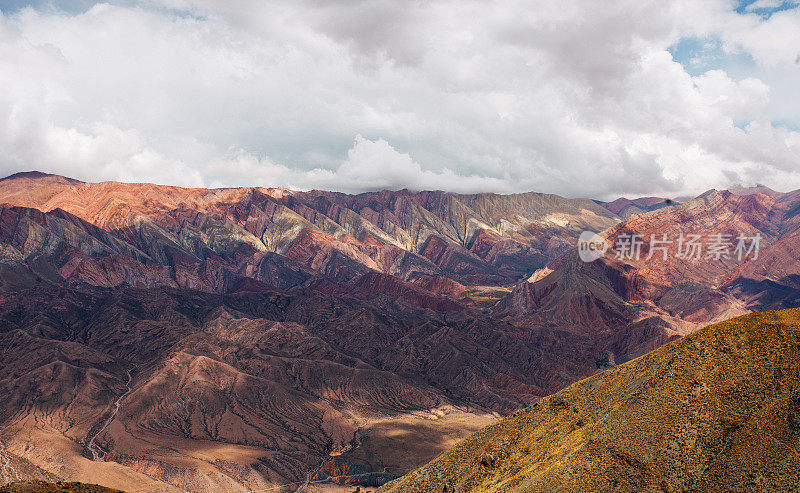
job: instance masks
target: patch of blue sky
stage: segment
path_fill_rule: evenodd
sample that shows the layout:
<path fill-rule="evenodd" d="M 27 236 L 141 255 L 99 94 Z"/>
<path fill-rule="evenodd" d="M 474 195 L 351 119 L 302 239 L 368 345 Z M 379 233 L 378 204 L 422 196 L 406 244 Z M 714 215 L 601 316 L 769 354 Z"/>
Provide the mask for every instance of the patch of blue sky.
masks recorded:
<path fill-rule="evenodd" d="M 795 97 L 798 78 L 798 71 L 793 67 L 762 67 L 746 52 L 727 49 L 720 40 L 712 37 L 706 38 L 688 37 L 682 39 L 668 49 L 675 61 L 681 64 L 690 75 L 697 76 L 712 70 L 721 70 L 734 80 L 740 80 L 750 77 L 762 80 L 770 86 L 770 100 L 767 106 L 749 115 L 741 115 L 733 122 L 735 126 L 746 131 L 751 120 L 768 121 L 775 128 L 785 128 L 791 131 L 800 131 L 800 102 Z"/>
<path fill-rule="evenodd" d="M 769 123 L 774 127 L 782 127 L 793 132 L 800 132 L 800 124 L 797 123 L 797 121 L 780 119 L 776 120 L 773 120 Z"/>
<path fill-rule="evenodd" d="M 10 15 L 26 7 L 30 7 L 39 10 L 55 10 L 64 12 L 70 14 L 78 14 L 86 11 L 99 2 L 95 0 L 73 0 L 59 1 L 55 2 L 51 0 L 0 0 L 0 10 L 5 15 Z"/>
<path fill-rule="evenodd" d="M 800 132 L 800 125 L 792 120 L 776 119 L 768 121 L 773 128 L 784 128 L 793 132 Z M 753 120 L 746 118 L 736 118 L 732 121 L 734 126 L 748 133 L 748 127 L 752 122 Z"/>
<path fill-rule="evenodd" d="M 681 64 L 690 75 L 695 76 L 702 74 L 710 70 L 723 70 L 734 79 L 740 79 L 750 76 L 756 69 L 756 63 L 750 54 L 743 52 L 735 52 L 724 49 L 719 39 L 711 37 L 702 38 L 694 37 L 685 37 L 667 49 L 675 61 Z"/>
<path fill-rule="evenodd" d="M 86 12 L 96 5 L 102 3 L 106 3 L 120 6 L 145 8 L 168 13 L 177 17 L 194 19 L 199 20 L 205 20 L 206 17 L 196 12 L 170 8 L 161 5 L 157 2 L 143 2 L 136 0 L 64 0 L 60 1 L 46 0 L 0 0 L 0 11 L 3 15 L 8 16 L 12 15 L 24 8 L 29 7 L 41 12 L 46 12 L 50 11 L 61 12 L 70 15 L 78 15 Z"/>
<path fill-rule="evenodd" d="M 764 18 L 768 18 L 777 12 L 797 8 L 800 3 L 798 0 L 739 0 L 735 12 L 742 14 L 755 14 Z"/>

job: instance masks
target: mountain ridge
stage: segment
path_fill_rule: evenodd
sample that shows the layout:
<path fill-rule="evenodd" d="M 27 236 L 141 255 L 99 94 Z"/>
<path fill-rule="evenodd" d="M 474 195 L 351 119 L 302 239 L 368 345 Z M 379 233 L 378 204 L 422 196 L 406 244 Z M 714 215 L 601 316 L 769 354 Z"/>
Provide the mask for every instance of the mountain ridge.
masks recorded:
<path fill-rule="evenodd" d="M 461 492 L 632 491 L 790 491 L 800 478 L 800 386 L 800 309 L 752 314 L 707 327 L 640 358 L 577 383 L 471 436 L 427 465 L 383 487 L 378 491 L 389 493 L 455 491 Z"/>

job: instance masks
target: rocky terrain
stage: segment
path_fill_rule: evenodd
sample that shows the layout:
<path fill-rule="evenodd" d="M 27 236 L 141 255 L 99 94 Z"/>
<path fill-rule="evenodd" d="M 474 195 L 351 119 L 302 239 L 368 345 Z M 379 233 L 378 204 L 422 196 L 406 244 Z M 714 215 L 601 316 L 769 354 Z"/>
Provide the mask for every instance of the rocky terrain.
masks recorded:
<path fill-rule="evenodd" d="M 752 311 L 799 306 L 800 192 L 782 194 L 762 188 L 709 192 L 689 201 L 667 204 L 649 199 L 632 202 L 654 210 L 621 217 L 619 205 L 533 193 L 511 195 L 389 191 L 350 195 L 320 191 L 300 192 L 282 189 L 189 189 L 148 184 L 90 183 L 30 171 L 0 180 L 0 375 L 0 440 L 10 464 L 25 465 L 23 474 L 4 478 L 82 481 L 133 491 L 243 491 L 284 486 L 288 492 L 311 480 L 373 487 L 423 464 L 471 432 L 586 377 L 636 358 L 709 324 Z M 719 259 L 677 258 L 674 244 L 667 260 L 644 249 L 641 258 L 615 258 L 615 240 L 620 235 L 718 234 L 761 236 L 759 255 Z M 573 248 L 583 230 L 599 231 L 611 247 L 602 258 L 586 264 Z"/>
<path fill-rule="evenodd" d="M 451 492 L 656 491 L 795 491 L 800 480 L 800 309 L 752 314 L 713 325 L 630 362 L 577 383 L 477 433 L 422 468 L 381 488 L 381 492 Z"/>
<path fill-rule="evenodd" d="M 52 483 L 41 481 L 18 481 L 0 487 L 0 493 L 125 493 L 120 490 L 112 489 L 96 485 L 71 482 L 66 483 L 62 482 Z"/>

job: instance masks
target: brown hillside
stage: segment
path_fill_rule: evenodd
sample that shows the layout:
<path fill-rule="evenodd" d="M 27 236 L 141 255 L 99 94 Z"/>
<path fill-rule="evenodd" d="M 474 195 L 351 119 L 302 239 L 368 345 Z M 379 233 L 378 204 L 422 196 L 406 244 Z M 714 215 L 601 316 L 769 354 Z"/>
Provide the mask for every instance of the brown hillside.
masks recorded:
<path fill-rule="evenodd" d="M 710 326 L 640 358 L 577 383 L 504 420 L 479 431 L 427 465 L 383 487 L 382 492 L 503 491 L 538 492 L 571 491 L 665 491 L 797 491 L 800 478 L 800 308 L 752 314 Z"/>
<path fill-rule="evenodd" d="M 108 488 L 92 484 L 88 484 L 73 482 L 67 483 L 63 482 L 51 483 L 43 481 L 18 481 L 0 487 L 0 493 L 125 493 L 119 490 Z"/>

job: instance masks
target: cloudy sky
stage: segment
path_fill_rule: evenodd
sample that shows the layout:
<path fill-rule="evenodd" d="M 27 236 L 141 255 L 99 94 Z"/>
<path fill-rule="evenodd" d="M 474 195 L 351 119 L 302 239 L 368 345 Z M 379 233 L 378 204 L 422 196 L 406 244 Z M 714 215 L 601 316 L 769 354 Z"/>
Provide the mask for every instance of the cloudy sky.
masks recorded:
<path fill-rule="evenodd" d="M 678 196 L 731 185 L 762 183 L 782 191 L 800 187 L 800 9 L 797 1 L 767 0 L 472 1 L 352 0 L 150 0 L 97 3 L 86 0 L 58 2 L 0 0 L 0 176 L 32 168 L 88 180 L 146 181 L 187 186 L 273 186 L 358 191 L 399 188 L 510 192 L 531 190 L 597 198 L 656 194 Z"/>

